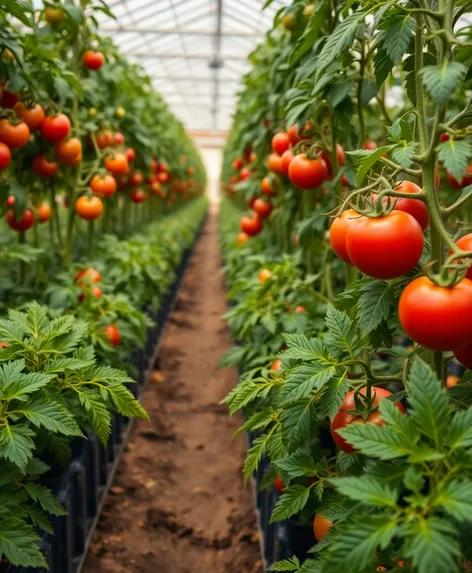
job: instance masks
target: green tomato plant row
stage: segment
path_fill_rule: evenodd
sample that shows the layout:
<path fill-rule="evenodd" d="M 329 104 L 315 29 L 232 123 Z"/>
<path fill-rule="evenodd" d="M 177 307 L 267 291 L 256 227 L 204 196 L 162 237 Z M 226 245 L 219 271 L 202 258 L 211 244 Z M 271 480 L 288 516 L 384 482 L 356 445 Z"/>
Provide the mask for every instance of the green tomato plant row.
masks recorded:
<path fill-rule="evenodd" d="M 273 28 L 249 57 L 252 69 L 246 76 L 224 158 L 221 187 L 227 196 L 221 211 L 221 238 L 231 306 L 226 316 L 237 344 L 222 360 L 223 365 L 238 365 L 241 379 L 225 400 L 233 414 L 243 408 L 247 418 L 240 430 L 256 435 L 243 469 L 247 480 L 265 458 L 271 463 L 260 487 L 274 487 L 281 494 L 271 517 L 272 522 L 294 519 L 313 526 L 316 543 L 309 558 L 294 557 L 271 565 L 270 570 L 321 573 L 364 573 L 410 569 L 419 573 L 454 572 L 471 569 L 470 545 L 472 488 L 471 460 L 472 276 L 472 106 L 472 36 L 466 2 L 452 0 L 401 2 L 348 2 L 295 0 L 276 14 Z"/>
<path fill-rule="evenodd" d="M 64 508 L 44 484 L 52 473 L 69 464 L 70 441 L 93 431 L 104 444 L 108 441 L 113 413 L 144 418 L 148 416 L 130 390 L 137 372 L 131 358 L 136 350 L 144 347 L 152 319 L 173 282 L 184 252 L 192 245 L 207 208 L 203 193 L 206 177 L 197 149 L 139 66 L 129 63 L 111 42 L 99 34 L 97 16 L 102 13 L 113 16 L 104 0 L 48 1 L 40 6 L 29 0 L 5 0 L 0 6 L 0 229 L 0 566 L 47 567 L 37 542 L 44 531 L 54 535 L 48 515 L 64 515 Z"/>

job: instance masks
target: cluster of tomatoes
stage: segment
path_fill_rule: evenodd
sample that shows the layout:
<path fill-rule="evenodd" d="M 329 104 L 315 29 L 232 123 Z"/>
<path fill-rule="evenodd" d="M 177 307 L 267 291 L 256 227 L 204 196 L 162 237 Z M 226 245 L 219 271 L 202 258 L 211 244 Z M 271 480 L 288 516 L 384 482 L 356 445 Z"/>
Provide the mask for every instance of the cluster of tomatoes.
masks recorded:
<path fill-rule="evenodd" d="M 96 284 L 101 282 L 101 275 L 96 269 L 89 267 L 77 273 L 74 279 L 75 284 L 79 287 L 80 291 L 77 297 L 79 301 L 84 301 L 89 296 L 97 298 L 101 298 L 102 294 L 102 289 Z M 116 325 L 110 324 L 103 329 L 104 334 L 111 345 L 115 347 L 118 346 L 121 340 L 121 335 L 120 331 Z"/>

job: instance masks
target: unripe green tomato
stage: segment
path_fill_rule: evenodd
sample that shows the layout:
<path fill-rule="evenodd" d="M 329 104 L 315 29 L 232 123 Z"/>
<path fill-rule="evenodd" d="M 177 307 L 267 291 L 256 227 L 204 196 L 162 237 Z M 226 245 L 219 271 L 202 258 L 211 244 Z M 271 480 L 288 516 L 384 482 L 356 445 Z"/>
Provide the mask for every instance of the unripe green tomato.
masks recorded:
<path fill-rule="evenodd" d="M 282 23 L 285 29 L 289 31 L 292 31 L 296 28 L 297 24 L 297 18 L 295 14 L 291 13 L 292 14 L 286 14 L 286 15 L 282 17 Z"/>
<path fill-rule="evenodd" d="M 122 107 L 117 107 L 115 111 L 115 115 L 119 118 L 124 118 L 126 114 L 126 112 L 124 108 Z"/>
<path fill-rule="evenodd" d="M 89 117 L 95 117 L 97 113 L 97 112 L 96 108 L 92 107 L 91 109 L 90 107 L 88 113 Z"/>
<path fill-rule="evenodd" d="M 306 18 L 311 18 L 315 8 L 315 6 L 314 4 L 310 4 L 304 7 L 303 14 Z"/>

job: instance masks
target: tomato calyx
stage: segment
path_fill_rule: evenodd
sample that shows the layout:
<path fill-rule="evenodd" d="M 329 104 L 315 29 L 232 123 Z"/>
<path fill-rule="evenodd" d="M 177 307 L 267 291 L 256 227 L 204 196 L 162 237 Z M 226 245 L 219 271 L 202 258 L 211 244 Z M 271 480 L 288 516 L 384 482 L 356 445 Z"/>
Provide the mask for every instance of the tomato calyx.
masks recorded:
<path fill-rule="evenodd" d="M 371 384 L 367 384 L 355 390 L 354 398 L 355 408 L 350 410 L 338 409 L 343 413 L 354 416 L 358 418 L 362 418 L 363 421 L 367 421 L 372 414 L 378 411 L 378 402 L 376 405 L 376 392 L 372 388 Z M 365 394 L 360 391 L 365 389 Z"/>

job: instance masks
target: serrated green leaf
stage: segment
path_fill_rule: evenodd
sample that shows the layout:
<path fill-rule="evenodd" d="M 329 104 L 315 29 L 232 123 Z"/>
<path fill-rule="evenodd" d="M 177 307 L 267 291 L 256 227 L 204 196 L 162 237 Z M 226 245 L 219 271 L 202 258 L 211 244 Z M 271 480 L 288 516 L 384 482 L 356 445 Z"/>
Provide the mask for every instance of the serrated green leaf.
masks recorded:
<path fill-rule="evenodd" d="M 394 161 L 402 167 L 407 169 L 411 167 L 413 163 L 413 158 L 417 150 L 417 143 L 413 142 L 408 143 L 404 142 L 397 147 L 391 152 L 393 161 Z"/>
<path fill-rule="evenodd" d="M 398 490 L 387 483 L 382 483 L 370 476 L 364 476 L 356 477 L 352 476 L 346 477 L 335 478 L 330 481 L 341 494 L 355 501 L 381 508 L 389 507 L 395 509 L 398 497 Z"/>
<path fill-rule="evenodd" d="M 300 563 L 297 557 L 294 557 L 290 559 L 286 559 L 276 562 L 269 566 L 268 571 L 281 572 L 295 572 L 300 571 Z"/>
<path fill-rule="evenodd" d="M 358 163 L 356 182 L 358 187 L 360 187 L 366 176 L 372 168 L 382 157 L 385 154 L 392 150 L 396 146 L 392 145 L 387 145 L 379 147 L 375 150 L 359 150 L 348 152 L 349 154 L 359 158 L 359 165 Z"/>
<path fill-rule="evenodd" d="M 464 174 L 469 163 L 469 160 L 472 154 L 472 147 L 471 143 L 467 141 L 455 140 L 451 138 L 450 139 L 439 144 L 436 149 L 440 163 L 459 181 L 461 181 Z"/>
<path fill-rule="evenodd" d="M 39 539 L 33 528 L 20 519 L 13 517 L 5 519 L 0 519 L 0 557 L 4 556 L 14 565 L 22 565 L 28 567 L 42 567 L 47 568 L 46 562 L 36 543 Z"/>
<path fill-rule="evenodd" d="M 139 418 L 149 420 L 149 416 L 142 406 L 139 401 L 135 399 L 132 393 L 124 386 L 119 382 L 111 382 L 107 388 L 111 396 L 113 402 L 118 412 L 126 416 Z"/>
<path fill-rule="evenodd" d="M 355 333 L 355 328 L 353 322 L 347 314 L 340 311 L 330 304 L 327 309 L 326 320 L 326 324 L 328 328 L 328 335 L 326 339 L 332 351 L 339 355 L 338 349 L 342 353 L 346 353 L 351 354 L 357 342 L 357 337 Z"/>
<path fill-rule="evenodd" d="M 252 446 L 248 451 L 244 465 L 244 478 L 246 482 L 257 468 L 258 467 L 263 455 L 266 451 L 268 442 L 271 436 L 271 432 L 260 436 L 255 439 Z"/>
<path fill-rule="evenodd" d="M 79 401 L 84 408 L 87 419 L 94 431 L 103 443 L 106 443 L 110 434 L 111 428 L 111 416 L 99 393 L 94 390 L 84 389 L 78 394 Z"/>
<path fill-rule="evenodd" d="M 456 61 L 450 61 L 446 60 L 443 65 L 430 65 L 426 66 L 419 72 L 421 76 L 423 84 L 428 94 L 435 103 L 442 105 L 446 103 L 453 92 L 463 79 L 468 69 L 462 64 Z"/>
<path fill-rule="evenodd" d="M 307 503 L 310 496 L 310 488 L 299 485 L 293 485 L 286 488 L 280 497 L 272 513 L 270 521 L 272 523 L 286 519 L 298 513 L 302 509 L 304 508 Z"/>
<path fill-rule="evenodd" d="M 470 448 L 472 445 L 472 409 L 470 409 L 455 412 L 454 416 L 448 427 L 445 435 L 448 446 L 453 450 L 461 448 Z"/>
<path fill-rule="evenodd" d="M 415 28 L 415 21 L 411 16 L 400 13 L 394 13 L 382 21 L 379 27 L 380 31 L 377 37 L 376 45 L 377 49 L 384 50 L 392 62 L 393 66 L 397 66 L 401 59 L 408 49 L 409 44 L 413 36 L 413 32 Z"/>
<path fill-rule="evenodd" d="M 361 295 L 358 302 L 358 312 L 359 324 L 362 334 L 366 335 L 376 328 L 381 322 L 389 317 L 390 311 L 395 301 L 392 286 L 384 281 L 377 280 L 366 283 L 361 289 Z"/>
<path fill-rule="evenodd" d="M 274 464 L 278 469 L 288 475 L 291 479 L 304 476 L 312 476 L 317 474 L 317 467 L 312 456 L 302 451 L 298 451 L 287 457 L 275 461 Z"/>
<path fill-rule="evenodd" d="M 300 365 L 291 370 L 287 377 L 286 384 L 287 400 L 294 401 L 298 400 L 302 398 L 306 398 L 316 389 L 321 389 L 334 375 L 336 371 L 336 367 L 330 364 L 314 362 Z"/>
<path fill-rule="evenodd" d="M 321 340 L 316 338 L 308 339 L 305 335 L 299 334 L 282 334 L 288 348 L 281 355 L 284 360 L 288 359 L 312 361 L 318 360 L 328 362 L 327 356 L 328 352 L 326 347 Z"/>
<path fill-rule="evenodd" d="M 450 482 L 440 489 L 437 496 L 433 501 L 433 505 L 445 511 L 455 519 L 462 521 L 470 521 L 472 514 L 472 481 L 465 479 L 458 479 Z"/>
<path fill-rule="evenodd" d="M 32 457 L 32 453 L 35 448 L 35 444 L 32 439 L 35 434 L 26 424 L 11 425 L 7 424 L 0 429 L 0 457 L 5 458 L 15 464 L 22 469 L 26 467 L 29 461 Z"/>
<path fill-rule="evenodd" d="M 71 412 L 67 410 L 64 406 L 51 398 L 44 396 L 37 396 L 22 406 L 17 410 L 28 419 L 33 424 L 38 427 L 42 427 L 54 433 L 58 433 L 69 436 L 83 436 L 81 431 Z"/>
<path fill-rule="evenodd" d="M 409 466 L 404 476 L 404 485 L 411 491 L 416 493 L 420 493 L 424 486 L 425 481 L 420 472 L 413 466 Z"/>
<path fill-rule="evenodd" d="M 24 483 L 24 487 L 31 499 L 35 502 L 39 503 L 43 510 L 51 514 L 58 516 L 66 515 L 67 512 L 57 499 L 53 493 L 47 488 L 35 483 L 28 482 Z"/>

